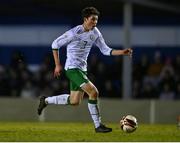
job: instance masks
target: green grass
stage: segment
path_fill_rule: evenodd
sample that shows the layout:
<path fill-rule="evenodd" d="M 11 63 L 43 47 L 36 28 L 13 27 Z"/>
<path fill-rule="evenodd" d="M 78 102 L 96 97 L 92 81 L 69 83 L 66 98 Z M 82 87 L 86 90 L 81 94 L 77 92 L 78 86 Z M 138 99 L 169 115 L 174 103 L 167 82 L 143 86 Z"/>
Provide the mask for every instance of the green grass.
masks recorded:
<path fill-rule="evenodd" d="M 113 128 L 113 132 L 109 133 L 101 134 L 103 133 L 95 133 L 94 130 L 92 123 L 72 123 L 50 122 L 46 122 L 42 123 L 38 122 L 0 122 L 0 142 L 36 142 L 47 142 L 45 141 L 54 142 L 66 142 L 64 141 L 74 142 L 78 141 L 79 142 L 85 142 L 83 141 L 89 142 L 93 141 L 98 142 L 120 142 L 127 141 L 131 142 L 135 141 L 137 142 L 144 141 L 142 142 L 149 141 L 180 141 L 180 129 L 176 129 L 176 125 L 151 125 L 145 124 L 139 125 L 138 129 L 135 132 L 131 133 L 125 133 L 119 129 L 118 124 L 107 124 Z"/>

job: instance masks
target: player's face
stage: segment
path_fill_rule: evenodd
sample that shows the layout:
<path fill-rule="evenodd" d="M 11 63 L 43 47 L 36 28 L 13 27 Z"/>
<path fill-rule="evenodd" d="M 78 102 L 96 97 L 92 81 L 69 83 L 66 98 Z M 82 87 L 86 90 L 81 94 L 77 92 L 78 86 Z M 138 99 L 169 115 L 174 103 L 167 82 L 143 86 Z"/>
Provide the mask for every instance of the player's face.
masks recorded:
<path fill-rule="evenodd" d="M 96 15 L 91 15 L 91 16 L 87 18 L 86 17 L 84 21 L 84 25 L 86 29 L 86 30 L 90 30 L 94 28 L 95 27 L 96 27 L 98 20 L 98 16 Z"/>

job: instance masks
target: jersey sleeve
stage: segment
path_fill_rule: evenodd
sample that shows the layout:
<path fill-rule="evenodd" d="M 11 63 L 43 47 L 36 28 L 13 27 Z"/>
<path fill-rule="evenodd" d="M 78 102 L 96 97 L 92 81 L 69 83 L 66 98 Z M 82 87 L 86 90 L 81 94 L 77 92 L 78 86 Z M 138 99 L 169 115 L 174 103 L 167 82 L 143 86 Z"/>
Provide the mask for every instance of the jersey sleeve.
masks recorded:
<path fill-rule="evenodd" d="M 67 45 L 73 38 L 73 34 L 74 35 L 72 30 L 70 30 L 64 33 L 64 34 L 60 36 L 56 39 L 54 40 L 52 44 L 52 48 L 53 50 L 57 50 L 63 46 L 63 45 Z"/>
<path fill-rule="evenodd" d="M 104 55 L 111 55 L 111 53 L 113 49 L 112 49 L 108 46 L 107 45 L 104 40 L 103 36 L 102 35 L 99 31 L 97 31 L 98 33 L 98 37 L 95 42 L 95 44 L 100 50 Z"/>

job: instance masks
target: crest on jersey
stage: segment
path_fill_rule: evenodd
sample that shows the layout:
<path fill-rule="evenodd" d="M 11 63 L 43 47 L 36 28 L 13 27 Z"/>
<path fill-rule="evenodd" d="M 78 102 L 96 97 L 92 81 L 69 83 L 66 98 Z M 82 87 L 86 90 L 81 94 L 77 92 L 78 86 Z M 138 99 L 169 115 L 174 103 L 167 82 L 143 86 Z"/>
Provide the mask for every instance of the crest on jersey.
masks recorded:
<path fill-rule="evenodd" d="M 90 37 L 90 38 L 93 42 L 95 39 L 94 35 L 91 34 Z"/>

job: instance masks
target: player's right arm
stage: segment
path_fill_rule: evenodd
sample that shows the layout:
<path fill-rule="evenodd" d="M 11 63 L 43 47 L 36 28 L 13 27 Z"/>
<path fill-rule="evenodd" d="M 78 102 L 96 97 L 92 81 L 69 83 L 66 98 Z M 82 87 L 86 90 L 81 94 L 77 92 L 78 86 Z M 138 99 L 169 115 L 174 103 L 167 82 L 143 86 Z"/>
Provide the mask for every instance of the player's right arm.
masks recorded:
<path fill-rule="evenodd" d="M 53 41 L 52 45 L 53 55 L 54 60 L 55 64 L 54 75 L 54 77 L 59 77 L 61 73 L 62 69 L 62 68 L 59 56 L 59 50 L 63 45 L 67 45 L 73 38 L 73 34 L 72 30 L 70 30 L 68 31 Z"/>
<path fill-rule="evenodd" d="M 53 54 L 55 65 L 54 73 L 54 77 L 59 77 L 61 73 L 62 69 L 62 68 L 59 57 L 59 51 L 57 50 L 53 50 Z"/>

